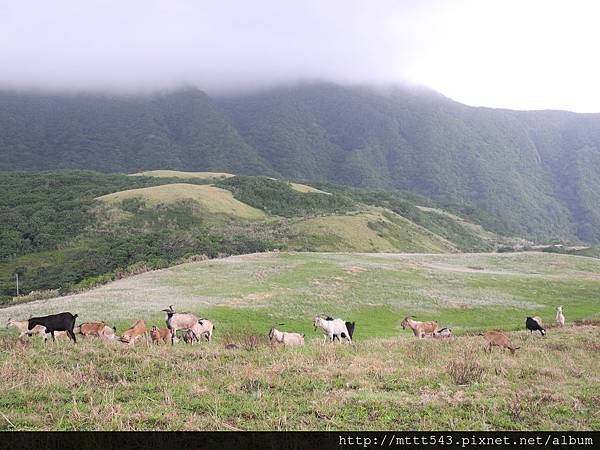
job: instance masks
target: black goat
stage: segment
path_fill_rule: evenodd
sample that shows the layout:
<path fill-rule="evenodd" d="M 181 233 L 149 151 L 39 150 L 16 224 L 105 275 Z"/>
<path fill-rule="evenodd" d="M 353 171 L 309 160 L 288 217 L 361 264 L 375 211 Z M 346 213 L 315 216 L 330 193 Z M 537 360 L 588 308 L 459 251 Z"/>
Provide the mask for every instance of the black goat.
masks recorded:
<path fill-rule="evenodd" d="M 28 330 L 32 330 L 37 325 L 45 327 L 47 333 L 51 334 L 53 341 L 56 341 L 54 334 L 55 331 L 66 331 L 70 338 L 76 344 L 76 338 L 73 329 L 75 325 L 75 321 L 78 316 L 77 314 L 74 315 L 69 312 L 64 312 L 59 314 L 30 318 L 28 325 Z"/>
<path fill-rule="evenodd" d="M 532 333 L 535 331 L 540 331 L 540 332 L 543 337 L 546 333 L 546 332 L 542 325 L 541 318 L 540 320 L 537 316 L 533 318 L 531 317 L 527 317 L 526 320 L 526 328 Z"/>
<path fill-rule="evenodd" d="M 350 338 L 351 339 L 353 339 L 353 335 L 355 328 L 355 322 L 345 322 Z"/>

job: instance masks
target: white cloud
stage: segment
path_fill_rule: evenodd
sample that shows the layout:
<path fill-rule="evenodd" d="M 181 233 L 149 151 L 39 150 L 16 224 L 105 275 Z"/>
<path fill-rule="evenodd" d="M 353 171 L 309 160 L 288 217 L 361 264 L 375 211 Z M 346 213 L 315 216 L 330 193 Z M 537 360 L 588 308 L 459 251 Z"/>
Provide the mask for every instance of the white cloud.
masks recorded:
<path fill-rule="evenodd" d="M 539 108 L 560 108 L 581 111 L 600 111 L 600 91 L 595 87 L 600 71 L 595 52 L 600 32 L 595 23 L 600 7 L 594 1 L 510 0 L 402 0 L 340 0 L 314 1 L 256 0 L 250 1 L 223 0 L 218 2 L 183 0 L 106 0 L 0 1 L 0 86 L 17 88 L 149 90 L 193 84 L 214 93 L 305 80 L 325 79 L 346 83 L 390 83 L 408 80 L 429 86 L 457 100 L 470 104 L 528 109 Z"/>

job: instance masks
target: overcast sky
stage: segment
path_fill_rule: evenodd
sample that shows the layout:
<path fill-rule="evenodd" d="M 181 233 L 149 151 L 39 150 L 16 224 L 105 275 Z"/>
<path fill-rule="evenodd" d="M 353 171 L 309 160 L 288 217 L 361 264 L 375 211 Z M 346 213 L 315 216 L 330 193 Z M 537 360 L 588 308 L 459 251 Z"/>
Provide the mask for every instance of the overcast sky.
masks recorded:
<path fill-rule="evenodd" d="M 295 0 L 189 0 L 0 0 L 0 88 L 145 91 L 193 84 L 212 94 L 307 80 L 329 80 L 344 83 L 391 83 L 407 81 L 425 85 L 466 104 L 519 109 L 565 109 L 583 112 L 600 112 L 600 57 L 600 1 L 507 0 Z"/>

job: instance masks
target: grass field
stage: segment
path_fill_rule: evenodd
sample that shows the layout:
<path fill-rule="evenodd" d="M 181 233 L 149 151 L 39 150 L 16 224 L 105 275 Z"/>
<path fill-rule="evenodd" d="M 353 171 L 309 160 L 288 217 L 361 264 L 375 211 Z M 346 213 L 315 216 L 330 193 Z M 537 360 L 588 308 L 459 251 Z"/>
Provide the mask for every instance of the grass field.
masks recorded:
<path fill-rule="evenodd" d="M 79 314 L 79 321 L 105 320 L 122 332 L 134 319 L 144 318 L 148 324 L 164 324 L 162 309 L 173 303 L 176 309 L 192 311 L 216 322 L 215 339 L 211 344 L 152 347 L 81 339 L 76 347 L 66 342 L 45 345 L 35 338 L 24 344 L 17 342 L 15 330 L 1 330 L 0 340 L 0 410 L 0 429 L 97 429 L 118 430 L 165 429 L 178 430 L 367 429 L 600 429 L 600 335 L 598 326 L 572 326 L 575 319 L 600 319 L 600 259 L 545 253 L 485 254 L 441 254 L 265 253 L 192 263 L 124 279 L 85 293 L 0 309 L 0 321 L 68 310 Z M 320 346 L 321 333 L 312 329 L 311 318 L 319 312 L 357 321 L 355 345 Z M 450 342 L 416 339 L 398 324 L 406 314 L 452 327 L 458 337 Z M 308 345 L 300 349 L 270 348 L 264 337 L 272 324 L 282 322 L 281 329 L 306 333 Z M 489 329 L 506 329 L 519 349 L 514 356 L 496 349 L 491 355 L 483 352 L 483 338 L 469 334 Z M 545 338 L 522 331 L 526 315 L 538 315 L 551 324 L 557 304 L 563 304 L 568 326 L 563 329 L 551 328 Z M 238 349 L 225 349 L 225 343 L 237 343 Z"/>
<path fill-rule="evenodd" d="M 250 329 L 262 333 L 274 323 L 285 322 L 288 328 L 314 335 L 310 321 L 317 314 L 332 314 L 359 321 L 356 333 L 360 338 L 393 337 L 402 334 L 399 324 L 405 315 L 414 315 L 423 320 L 434 319 L 460 333 L 497 328 L 511 330 L 521 329 L 526 315 L 539 315 L 547 322 L 553 322 L 555 305 L 563 304 L 567 321 L 600 317 L 600 259 L 546 253 L 480 254 L 366 254 L 344 253 L 280 253 L 274 252 L 217 259 L 181 265 L 120 280 L 80 294 L 18 305 L 0 310 L 0 323 L 5 323 L 9 316 L 17 318 L 68 310 L 78 313 L 82 321 L 104 320 L 123 328 L 138 317 L 157 324 L 164 322 L 161 310 L 171 304 L 180 310 L 188 310 L 213 319 L 224 330 Z"/>
<path fill-rule="evenodd" d="M 352 214 L 320 217 L 305 219 L 297 222 L 291 226 L 291 247 L 300 250 L 317 248 L 321 251 L 392 252 L 402 249 L 407 252 L 454 252 L 458 249 L 450 242 L 442 238 L 390 211 L 382 208 L 369 208 L 368 210 Z"/>
<path fill-rule="evenodd" d="M 230 191 L 209 185 L 198 185 L 182 183 L 178 183 L 123 191 L 102 196 L 98 199 L 108 202 L 119 202 L 133 198 L 139 198 L 144 200 L 150 205 L 156 205 L 160 203 L 173 203 L 184 200 L 189 199 L 197 202 L 204 211 L 213 214 L 221 214 L 243 219 L 260 219 L 266 216 L 263 212 L 235 199 Z"/>
<path fill-rule="evenodd" d="M 413 430 L 579 430 L 600 429 L 599 327 L 574 327 L 549 333 L 548 337 L 528 336 L 523 332 L 511 333 L 511 339 L 522 348 L 513 356 L 496 349 L 491 355 L 482 352 L 483 340 L 479 337 L 462 337 L 449 342 L 403 338 L 358 341 L 353 345 L 322 346 L 313 339 L 302 349 L 271 348 L 266 341 L 247 335 L 240 340 L 228 339 L 238 344 L 238 349 L 228 350 L 220 343 L 172 347 L 138 345 L 132 348 L 118 342 L 83 341 L 74 346 L 67 342 L 43 346 L 40 341 L 21 345 L 15 338 L 0 338 L 0 413 L 0 429 L 75 430 L 348 430 L 408 429 Z"/>

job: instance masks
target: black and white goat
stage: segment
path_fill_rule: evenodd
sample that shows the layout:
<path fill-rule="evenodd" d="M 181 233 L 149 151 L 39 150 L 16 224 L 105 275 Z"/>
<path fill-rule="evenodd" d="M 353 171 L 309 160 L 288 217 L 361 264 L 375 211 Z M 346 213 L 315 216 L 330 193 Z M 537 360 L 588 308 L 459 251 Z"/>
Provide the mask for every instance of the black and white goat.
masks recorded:
<path fill-rule="evenodd" d="M 323 328 L 324 336 L 323 344 L 328 340 L 332 342 L 336 336 L 340 341 L 344 338 L 347 339 L 348 343 L 352 343 L 352 338 L 345 321 L 341 319 L 334 319 L 331 317 L 322 318 L 324 317 L 316 316 L 313 321 L 313 325 L 315 330 L 319 327 Z M 354 330 L 354 326 L 352 326 L 353 332 Z"/>
<path fill-rule="evenodd" d="M 546 333 L 546 332 L 543 326 L 541 318 L 537 316 L 533 317 L 527 317 L 526 320 L 526 329 L 530 331 L 530 333 L 532 333 L 536 331 L 540 331 L 540 332 L 543 337 Z"/>

